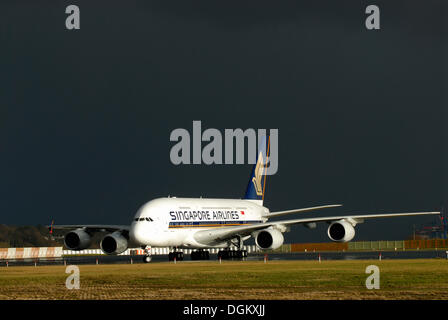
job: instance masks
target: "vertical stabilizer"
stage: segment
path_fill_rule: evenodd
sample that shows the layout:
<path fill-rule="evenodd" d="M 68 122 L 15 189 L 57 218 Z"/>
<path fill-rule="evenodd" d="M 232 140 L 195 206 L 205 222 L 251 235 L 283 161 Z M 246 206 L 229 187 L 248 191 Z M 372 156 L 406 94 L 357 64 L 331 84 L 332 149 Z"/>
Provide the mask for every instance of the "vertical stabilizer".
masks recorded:
<path fill-rule="evenodd" d="M 252 170 L 249 181 L 247 187 L 244 199 L 247 200 L 251 200 L 261 205 L 263 204 L 266 182 L 266 172 L 267 168 L 266 167 L 269 157 L 269 144 L 270 142 L 269 137 L 263 137 L 258 149 L 257 161 Z"/>

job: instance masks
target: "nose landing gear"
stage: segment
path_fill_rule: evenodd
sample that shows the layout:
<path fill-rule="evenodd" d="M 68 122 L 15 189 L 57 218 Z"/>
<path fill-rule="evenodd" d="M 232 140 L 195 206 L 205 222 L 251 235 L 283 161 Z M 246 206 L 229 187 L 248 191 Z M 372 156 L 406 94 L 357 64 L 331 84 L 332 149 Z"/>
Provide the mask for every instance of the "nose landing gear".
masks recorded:
<path fill-rule="evenodd" d="M 144 249 L 144 254 L 143 261 L 145 263 L 147 263 L 151 262 L 152 258 L 151 248 L 150 246 L 146 246 L 142 248 Z"/>

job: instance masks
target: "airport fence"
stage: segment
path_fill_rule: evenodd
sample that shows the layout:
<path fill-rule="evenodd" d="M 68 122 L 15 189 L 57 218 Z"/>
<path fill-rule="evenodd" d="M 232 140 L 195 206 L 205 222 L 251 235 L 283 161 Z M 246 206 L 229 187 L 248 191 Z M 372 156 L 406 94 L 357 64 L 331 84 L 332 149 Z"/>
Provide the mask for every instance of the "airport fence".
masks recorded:
<path fill-rule="evenodd" d="M 448 239 L 432 239 L 428 240 L 408 240 L 404 241 L 404 247 L 408 249 L 429 249 L 448 248 Z"/>
<path fill-rule="evenodd" d="M 348 250 L 348 244 L 346 243 L 340 243 L 332 242 L 330 243 L 299 243 L 291 244 L 291 252 L 306 252 L 327 251 L 344 251 Z"/>
<path fill-rule="evenodd" d="M 52 258 L 61 258 L 63 253 L 63 247 L 26 247 L 24 248 L 0 248 L 0 260 L 10 260 L 29 259 Z"/>
<path fill-rule="evenodd" d="M 338 243 L 334 242 L 324 243 L 302 243 L 284 244 L 278 249 L 265 252 L 268 253 L 289 253 L 335 251 L 358 251 L 397 250 L 448 249 L 448 239 L 432 239 L 430 240 L 411 240 L 365 241 L 357 241 L 345 243 Z M 55 258 L 61 258 L 65 256 L 94 255 L 100 255 L 104 254 L 101 249 L 88 249 L 76 251 L 74 250 L 63 250 L 63 247 L 30 247 L 26 248 L 0 248 L 0 260 L 40 259 Z M 153 255 L 167 255 L 172 249 L 168 247 L 158 247 L 150 249 Z M 131 256 L 144 254 L 144 250 L 140 248 L 129 248 L 119 255 L 129 255 Z M 251 254 L 258 253 L 266 253 L 254 245 L 247 245 L 242 248 Z M 216 254 L 223 248 L 213 248 L 207 250 L 212 254 Z M 186 254 L 190 254 L 195 249 L 178 249 Z M 237 248 L 233 247 L 231 249 L 235 250 Z"/>
<path fill-rule="evenodd" d="M 401 250 L 405 248 L 405 242 L 401 240 L 402 241 L 365 241 L 351 242 L 347 243 L 348 245 L 348 250 L 397 250 Z"/>
<path fill-rule="evenodd" d="M 291 252 L 305 252 L 328 251 L 360 251 L 364 250 L 368 251 L 387 250 L 401 250 L 424 249 L 444 249 L 448 248 L 448 239 L 432 239 L 430 240 L 396 240 L 374 241 L 356 241 L 345 243 L 300 243 L 291 244 Z"/>

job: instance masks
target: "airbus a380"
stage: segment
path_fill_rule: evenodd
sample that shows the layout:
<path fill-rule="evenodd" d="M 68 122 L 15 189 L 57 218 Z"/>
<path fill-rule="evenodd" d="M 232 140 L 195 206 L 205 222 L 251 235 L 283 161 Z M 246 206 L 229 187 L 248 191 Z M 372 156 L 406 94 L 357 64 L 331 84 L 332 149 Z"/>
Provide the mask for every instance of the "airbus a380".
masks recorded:
<path fill-rule="evenodd" d="M 247 256 L 247 251 L 243 250 L 243 242 L 253 237 L 257 246 L 263 250 L 278 249 L 284 242 L 283 233 L 289 231 L 291 226 L 300 224 L 312 229 L 319 223 L 325 222 L 329 224 L 327 231 L 328 237 L 334 242 L 348 242 L 354 238 L 356 225 L 369 219 L 380 218 L 440 214 L 440 212 L 424 212 L 331 216 L 331 217 L 315 217 L 275 221 L 268 221 L 272 218 L 285 215 L 341 206 L 337 204 L 274 212 L 263 206 L 266 177 L 265 171 L 268 164 L 269 142 L 266 153 L 261 146 L 243 199 L 178 198 L 174 197 L 160 198 L 150 201 L 142 206 L 137 212 L 130 226 L 124 225 L 68 225 L 50 226 L 51 230 L 56 229 L 71 230 L 64 237 L 65 246 L 72 250 L 80 250 L 88 248 L 91 243 L 92 235 L 97 232 L 109 232 L 99 244 L 104 254 L 120 254 L 126 250 L 130 241 L 142 247 L 145 253 L 144 262 L 151 262 L 151 247 L 170 247 L 174 250 L 169 255 L 169 259 L 183 260 L 183 253 L 176 249 L 183 248 L 197 249 L 191 253 L 192 260 L 209 259 L 208 248 L 223 248 L 217 255 L 222 258 L 239 258 Z M 234 245 L 238 250 L 230 250 Z"/>

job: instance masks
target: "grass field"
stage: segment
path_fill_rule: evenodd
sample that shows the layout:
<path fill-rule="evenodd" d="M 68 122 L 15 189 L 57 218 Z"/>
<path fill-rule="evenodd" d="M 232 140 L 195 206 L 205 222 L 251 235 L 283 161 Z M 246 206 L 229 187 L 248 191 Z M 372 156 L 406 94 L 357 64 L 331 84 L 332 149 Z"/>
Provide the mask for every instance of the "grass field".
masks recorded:
<path fill-rule="evenodd" d="M 431 260 L 368 260 L 332 261 L 273 261 L 268 262 L 226 261 L 221 264 L 215 261 L 205 262 L 190 262 L 117 265 L 80 265 L 80 289 L 68 290 L 65 285 L 67 275 L 63 266 L 0 267 L 0 299 L 189 299 L 293 299 L 297 300 L 312 299 L 448 299 L 448 261 L 441 259 Z M 368 265 L 377 265 L 380 270 L 380 289 L 366 289 L 365 282 L 368 275 L 365 271 Z"/>

